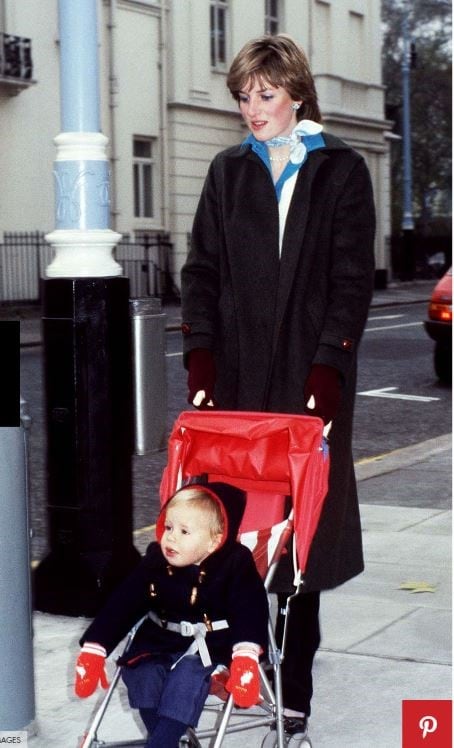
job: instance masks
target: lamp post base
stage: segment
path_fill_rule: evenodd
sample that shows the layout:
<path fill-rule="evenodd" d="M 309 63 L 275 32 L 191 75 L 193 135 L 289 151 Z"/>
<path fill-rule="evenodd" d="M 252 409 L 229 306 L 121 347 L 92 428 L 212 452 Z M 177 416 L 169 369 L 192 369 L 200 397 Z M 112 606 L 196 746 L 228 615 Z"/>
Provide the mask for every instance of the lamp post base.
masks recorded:
<path fill-rule="evenodd" d="M 132 544 L 132 481 L 133 423 L 131 339 L 129 313 L 129 280 L 124 277 L 104 278 L 57 278 L 43 280 L 44 315 L 43 329 L 48 447 L 47 457 L 49 554 L 36 568 L 34 576 L 35 608 L 50 613 L 94 616 L 116 583 L 125 576 L 141 556 Z"/>

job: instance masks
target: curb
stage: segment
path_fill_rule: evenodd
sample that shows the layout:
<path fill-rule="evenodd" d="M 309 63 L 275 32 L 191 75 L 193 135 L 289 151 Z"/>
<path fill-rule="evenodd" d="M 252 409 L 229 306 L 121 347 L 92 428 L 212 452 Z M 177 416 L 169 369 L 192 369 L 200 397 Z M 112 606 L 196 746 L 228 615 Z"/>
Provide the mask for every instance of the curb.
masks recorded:
<path fill-rule="evenodd" d="M 452 434 L 448 433 L 419 443 L 391 451 L 391 452 L 357 461 L 354 466 L 357 482 L 395 471 L 422 462 L 432 456 L 452 450 Z"/>

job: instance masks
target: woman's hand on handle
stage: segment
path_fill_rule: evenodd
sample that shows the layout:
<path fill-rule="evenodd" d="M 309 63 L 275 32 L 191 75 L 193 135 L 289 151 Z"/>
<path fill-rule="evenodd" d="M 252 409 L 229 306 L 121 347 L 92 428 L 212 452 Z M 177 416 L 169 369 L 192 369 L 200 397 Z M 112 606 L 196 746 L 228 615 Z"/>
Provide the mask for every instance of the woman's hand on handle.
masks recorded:
<path fill-rule="evenodd" d="M 304 387 L 304 393 L 305 405 L 311 415 L 321 417 L 326 427 L 331 423 L 336 416 L 340 405 L 342 391 L 340 373 L 333 367 L 322 364 L 314 364 L 311 369 Z"/>
<path fill-rule="evenodd" d="M 192 404 L 198 409 L 203 410 L 216 407 L 213 395 L 216 378 L 216 368 L 213 354 L 210 350 L 202 348 L 197 348 L 190 351 L 188 358 L 188 402 Z"/>

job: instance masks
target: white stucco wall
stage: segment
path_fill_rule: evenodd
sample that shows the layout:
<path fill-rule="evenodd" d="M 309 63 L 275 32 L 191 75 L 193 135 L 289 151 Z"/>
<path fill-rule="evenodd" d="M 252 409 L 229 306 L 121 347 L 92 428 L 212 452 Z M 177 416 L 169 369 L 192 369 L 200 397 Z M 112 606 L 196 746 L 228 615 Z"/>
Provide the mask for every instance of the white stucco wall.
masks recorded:
<path fill-rule="evenodd" d="M 53 137 L 58 134 L 60 118 L 56 3 L 46 0 L 44 9 L 41 0 L 29 0 L 25 2 L 6 2 L 5 7 L 5 25 L 9 34 L 32 38 L 33 76 L 37 83 L 13 97 L 5 90 L 0 89 L 0 170 L 3 186 L 0 204 L 0 231 L 17 231 L 50 230 L 54 224 L 54 206 L 52 164 L 55 154 Z"/>
<path fill-rule="evenodd" d="M 161 78 L 159 40 L 160 13 L 153 7 L 137 3 L 118 2 L 114 16 L 110 16 L 110 3 L 104 3 L 100 28 L 102 71 L 101 75 L 102 87 L 103 120 L 102 127 L 110 142 L 111 169 L 114 173 L 115 198 L 112 202 L 116 213 L 112 220 L 113 227 L 121 233 L 130 233 L 138 229 L 162 229 L 163 219 L 160 209 L 151 219 L 135 219 L 133 212 L 133 176 L 132 171 L 133 137 L 139 136 L 156 139 L 158 157 L 156 162 L 157 184 L 160 179 L 160 150 L 162 105 L 160 91 Z M 115 73 L 114 93 L 109 83 L 111 73 Z M 113 63 L 110 53 L 112 43 L 114 52 Z M 112 20 L 115 25 L 109 29 Z"/>
<path fill-rule="evenodd" d="M 171 264 L 176 282 L 187 251 L 187 238 L 208 165 L 216 152 L 240 141 L 244 134 L 237 107 L 226 87 L 226 71 L 210 70 L 209 0 L 98 0 L 101 109 L 101 130 L 109 137 L 112 162 L 112 185 L 114 189 L 112 227 L 124 234 L 144 230 L 169 231 L 175 248 Z M 383 109 L 384 93 L 381 82 L 381 60 L 380 0 L 282 0 L 281 30 L 291 34 L 305 49 L 313 69 L 326 129 L 345 139 L 364 154 L 371 170 L 378 213 L 377 267 L 386 267 L 386 237 L 389 232 L 389 160 Z M 0 170 L 4 187 L 0 204 L 0 238 L 4 231 L 50 231 L 54 226 L 53 163 L 56 154 L 53 139 L 60 131 L 57 0 L 3 0 L 6 32 L 32 39 L 35 84 L 11 97 L 0 87 Z M 132 146 L 133 136 L 154 137 L 157 209 L 153 218 L 134 218 L 132 171 Z M 248 39 L 264 33 L 264 0 L 230 0 L 228 63 Z"/>

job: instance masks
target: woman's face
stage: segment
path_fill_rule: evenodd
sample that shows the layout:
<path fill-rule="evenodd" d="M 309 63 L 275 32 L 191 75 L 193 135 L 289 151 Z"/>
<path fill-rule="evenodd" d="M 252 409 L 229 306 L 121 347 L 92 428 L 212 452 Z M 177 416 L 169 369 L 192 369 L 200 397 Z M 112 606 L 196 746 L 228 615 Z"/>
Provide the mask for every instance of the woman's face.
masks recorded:
<path fill-rule="evenodd" d="M 259 141 L 264 141 L 279 136 L 289 136 L 297 123 L 296 111 L 291 107 L 294 102 L 284 87 L 274 87 L 265 82 L 255 79 L 250 81 L 246 89 L 239 92 L 239 105 L 240 111 L 248 128 Z"/>

